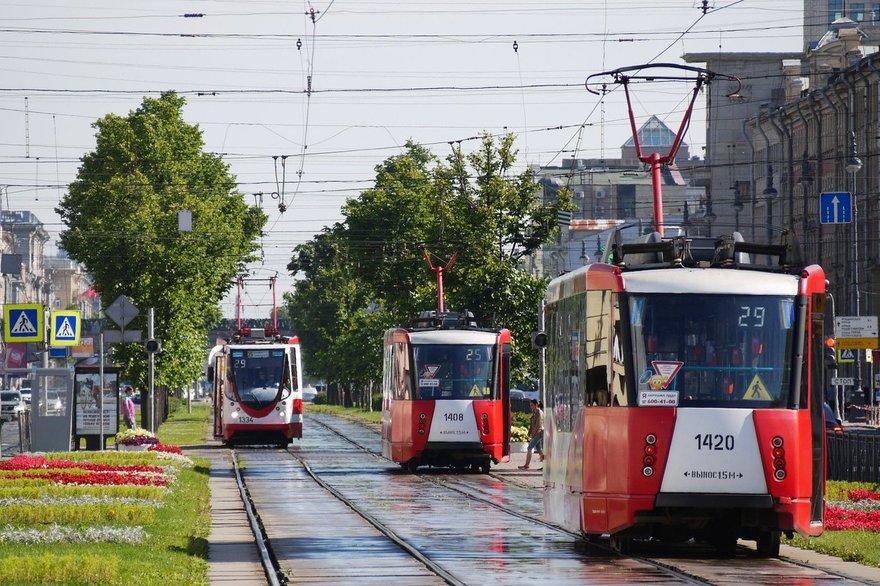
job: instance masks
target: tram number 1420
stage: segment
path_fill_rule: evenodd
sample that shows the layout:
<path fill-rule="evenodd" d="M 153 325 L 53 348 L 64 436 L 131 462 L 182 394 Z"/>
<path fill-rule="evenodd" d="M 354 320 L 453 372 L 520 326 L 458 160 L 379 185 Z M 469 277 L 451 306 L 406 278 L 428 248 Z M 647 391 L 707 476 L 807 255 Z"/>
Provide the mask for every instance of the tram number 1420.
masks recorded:
<path fill-rule="evenodd" d="M 706 449 L 707 450 L 723 450 L 732 451 L 734 448 L 734 435 L 708 434 L 698 434 L 693 437 L 697 443 L 698 450 Z"/>

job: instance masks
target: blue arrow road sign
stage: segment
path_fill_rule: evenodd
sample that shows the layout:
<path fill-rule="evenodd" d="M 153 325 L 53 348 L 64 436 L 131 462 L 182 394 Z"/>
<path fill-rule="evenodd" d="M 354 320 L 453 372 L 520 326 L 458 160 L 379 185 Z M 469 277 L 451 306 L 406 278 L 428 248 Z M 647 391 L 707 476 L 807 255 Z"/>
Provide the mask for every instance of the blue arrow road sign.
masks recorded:
<path fill-rule="evenodd" d="M 850 192 L 829 192 L 820 194 L 820 223 L 825 224 L 830 224 L 851 223 L 852 219 L 852 197 Z"/>

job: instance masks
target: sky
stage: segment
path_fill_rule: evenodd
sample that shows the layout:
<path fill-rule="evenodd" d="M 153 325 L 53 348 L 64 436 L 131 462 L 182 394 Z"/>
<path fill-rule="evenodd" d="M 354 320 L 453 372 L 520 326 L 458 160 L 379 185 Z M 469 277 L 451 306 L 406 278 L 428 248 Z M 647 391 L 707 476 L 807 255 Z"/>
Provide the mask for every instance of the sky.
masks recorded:
<path fill-rule="evenodd" d="M 802 40 L 803 0 L 751 0 L 709 1 L 704 12 L 701 0 L 545 2 L 502 0 L 470 2 L 335 0 L 308 2 L 268 0 L 212 0 L 135 2 L 131 0 L 0 0 L 0 203 L 3 209 L 32 211 L 51 235 L 49 253 L 56 254 L 55 240 L 64 227 L 54 210 L 77 173 L 81 157 L 95 148 L 93 122 L 110 113 L 124 116 L 140 106 L 144 97 L 173 89 L 185 98 L 184 120 L 202 129 L 205 151 L 219 154 L 228 163 L 248 204 L 260 205 L 270 217 L 260 244 L 262 260 L 248 267 L 254 280 L 278 276 L 278 299 L 294 285 L 285 268 L 295 246 L 308 241 L 324 227 L 342 221 L 341 205 L 372 185 L 376 167 L 412 139 L 444 158 L 459 143 L 467 153 L 482 133 L 515 133 L 519 171 L 530 165 L 560 165 L 563 158 L 615 158 L 631 134 L 622 91 L 598 98 L 583 89 L 587 75 L 648 62 L 684 63 L 679 56 L 692 52 L 800 51 Z M 686 84 L 639 85 L 633 104 L 638 126 L 654 114 L 676 130 L 692 87 Z M 244 318 L 268 315 L 273 301 L 267 285 L 255 281 L 245 289 Z M 699 99 L 686 140 L 694 156 L 705 146 L 704 100 Z M 226 317 L 235 317 L 235 287 L 223 305 Z"/>

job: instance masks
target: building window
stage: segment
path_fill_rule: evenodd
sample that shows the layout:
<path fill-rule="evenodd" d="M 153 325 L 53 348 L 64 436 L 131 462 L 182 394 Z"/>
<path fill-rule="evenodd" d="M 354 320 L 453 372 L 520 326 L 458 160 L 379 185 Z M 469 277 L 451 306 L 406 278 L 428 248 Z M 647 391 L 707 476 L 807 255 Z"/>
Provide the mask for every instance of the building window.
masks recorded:
<path fill-rule="evenodd" d="M 872 11 L 871 18 L 872 22 L 876 22 L 880 21 L 880 3 L 873 3 L 872 7 Z"/>
<path fill-rule="evenodd" d="M 617 217 L 631 219 L 636 217 L 636 192 L 635 185 L 619 185 L 617 189 Z"/>
<path fill-rule="evenodd" d="M 849 18 L 857 22 L 863 22 L 865 19 L 865 3 L 852 3 L 848 11 L 849 13 Z"/>
<path fill-rule="evenodd" d="M 828 10 L 829 24 L 842 17 L 843 15 L 843 0 L 828 0 Z"/>

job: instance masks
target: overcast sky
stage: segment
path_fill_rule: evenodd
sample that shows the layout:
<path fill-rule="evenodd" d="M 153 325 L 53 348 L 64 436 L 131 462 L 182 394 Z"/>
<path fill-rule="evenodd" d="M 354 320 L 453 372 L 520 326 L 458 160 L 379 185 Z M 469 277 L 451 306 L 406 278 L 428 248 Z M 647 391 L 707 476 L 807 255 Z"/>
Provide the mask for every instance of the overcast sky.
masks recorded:
<path fill-rule="evenodd" d="M 134 1 L 130 0 L 0 0 L 0 186 L 3 209 L 33 211 L 55 239 L 63 227 L 54 210 L 78 170 L 80 157 L 94 148 L 93 121 L 111 112 L 124 115 L 140 106 L 143 97 L 173 88 L 186 98 L 185 119 L 203 130 L 206 150 L 224 155 L 249 203 L 261 204 L 270 217 L 263 243 L 264 262 L 252 266 L 254 277 L 279 276 L 282 292 L 292 286 L 285 269 L 293 248 L 340 219 L 340 205 L 372 184 L 374 168 L 411 138 L 443 157 L 458 140 L 469 151 L 481 132 L 516 132 L 520 165 L 559 165 L 563 158 L 617 157 L 620 145 L 631 136 L 620 91 L 602 101 L 582 89 L 585 77 L 593 73 L 649 62 L 677 62 L 685 52 L 800 51 L 803 2 L 799 0 L 710 1 L 705 15 L 700 0 L 546 2 L 493 0 L 440 2 L 426 1 L 323 0 L 310 3 L 263 0 Z M 684 85 L 641 86 L 634 103 L 639 125 L 654 113 L 676 130 L 690 88 Z M 265 315 L 272 299 L 263 287 L 248 289 L 246 316 Z M 701 100 L 686 140 L 695 155 L 706 142 Z M 278 212 L 281 192 L 288 210 Z M 232 303 L 223 309 L 233 317 Z"/>

